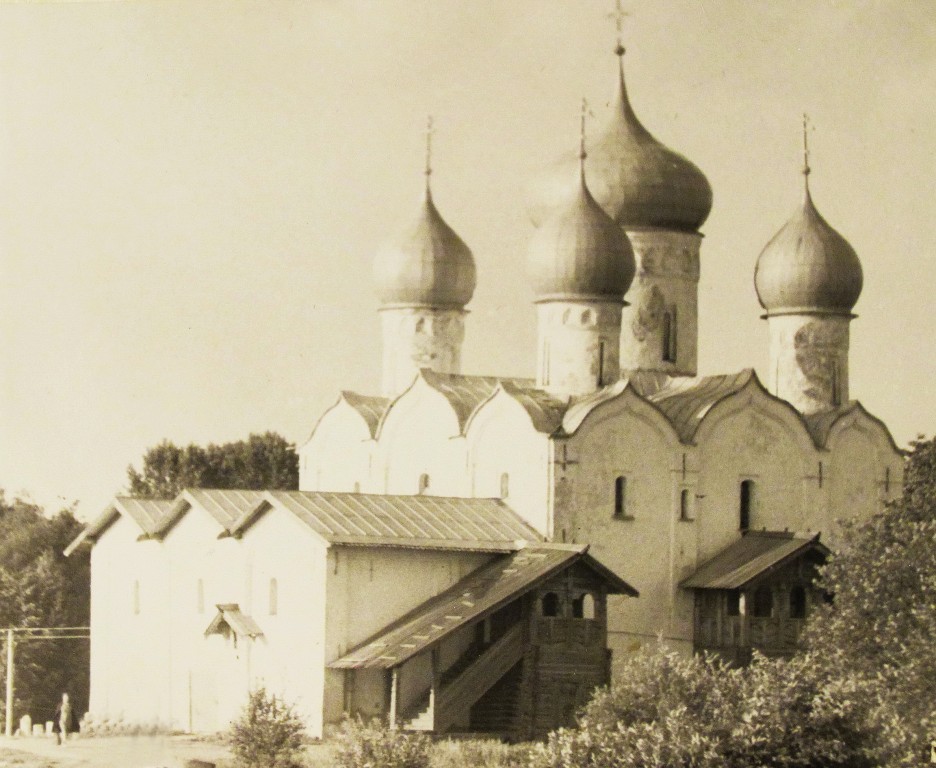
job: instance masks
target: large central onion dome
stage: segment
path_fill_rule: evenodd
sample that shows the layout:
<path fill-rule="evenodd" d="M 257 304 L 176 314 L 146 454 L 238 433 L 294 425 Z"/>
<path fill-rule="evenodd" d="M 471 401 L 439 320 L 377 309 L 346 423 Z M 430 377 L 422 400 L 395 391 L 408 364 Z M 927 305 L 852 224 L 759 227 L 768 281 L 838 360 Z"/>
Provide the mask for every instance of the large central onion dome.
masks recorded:
<path fill-rule="evenodd" d="M 835 314 L 850 314 L 860 295 L 863 283 L 862 267 L 854 249 L 839 233 L 828 224 L 815 207 L 807 186 L 802 206 L 770 241 L 759 255 L 755 272 L 755 287 L 760 302 L 768 315 L 810 313 Z"/>
<path fill-rule="evenodd" d="M 379 301 L 383 307 L 424 307 L 455 308 L 464 307 L 471 300 L 476 284 L 476 268 L 471 250 L 452 228 L 444 221 L 435 206 L 428 183 L 417 219 L 396 240 L 383 246 L 378 250 L 374 263 L 374 274 Z"/>
<path fill-rule="evenodd" d="M 639 121 L 629 102 L 623 71 L 623 47 L 619 46 L 619 88 L 610 123 L 590 149 L 588 166 L 590 185 L 599 204 L 624 228 L 639 228 L 650 227 L 692 232 L 698 230 L 709 215 L 712 205 L 712 188 L 702 171 L 689 160 L 657 141 Z M 559 202 L 571 161 L 567 159 L 560 163 L 536 191 L 532 217 L 537 226 L 548 214 L 548 210 Z"/>
<path fill-rule="evenodd" d="M 588 189 L 582 170 L 570 201 L 566 188 L 566 204 L 553 212 L 534 235 L 530 248 L 528 264 L 532 284 L 537 301 L 594 299 L 615 299 L 621 302 L 635 275 L 635 256 L 629 240 L 624 232 L 596 201 Z"/>

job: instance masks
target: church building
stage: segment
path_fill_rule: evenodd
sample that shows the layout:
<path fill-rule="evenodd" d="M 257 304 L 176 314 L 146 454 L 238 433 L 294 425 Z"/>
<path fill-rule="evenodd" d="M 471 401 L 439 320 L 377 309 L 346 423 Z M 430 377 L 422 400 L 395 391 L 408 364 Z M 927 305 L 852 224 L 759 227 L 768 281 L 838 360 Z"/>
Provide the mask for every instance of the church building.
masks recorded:
<path fill-rule="evenodd" d="M 769 336 L 769 369 L 764 382 L 751 369 L 697 376 L 697 313 L 703 225 L 712 207 L 712 190 L 701 169 L 651 136 L 630 105 L 619 44 L 615 108 L 599 137 L 557 167 L 541 182 L 528 258 L 537 327 L 536 370 L 527 380 L 462 372 L 461 349 L 478 274 L 471 250 L 439 213 L 428 181 L 413 223 L 375 255 L 374 277 L 383 345 L 380 390 L 341 393 L 301 445 L 299 491 L 186 490 L 173 500 L 116 499 L 69 548 L 92 543 L 91 717 L 199 731 L 224 729 L 253 688 L 260 684 L 296 704 L 316 737 L 348 713 L 383 717 L 396 727 L 445 731 L 491 731 L 526 739 L 570 722 L 576 709 L 635 649 L 659 639 L 686 652 L 706 650 L 743 664 L 755 648 L 769 655 L 789 655 L 816 600 L 815 571 L 836 544 L 840 519 L 869 517 L 901 492 L 902 457 L 886 427 L 850 396 L 848 360 L 850 325 L 863 282 L 856 250 L 820 215 L 810 195 L 806 164 L 801 206 L 759 254 L 753 276 Z"/>

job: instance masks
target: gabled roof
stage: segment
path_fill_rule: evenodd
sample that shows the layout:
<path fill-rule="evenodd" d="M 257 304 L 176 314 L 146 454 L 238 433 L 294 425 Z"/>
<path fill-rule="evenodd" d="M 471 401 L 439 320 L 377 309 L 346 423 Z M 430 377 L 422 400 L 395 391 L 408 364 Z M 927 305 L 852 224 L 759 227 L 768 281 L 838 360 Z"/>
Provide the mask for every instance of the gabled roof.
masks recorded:
<path fill-rule="evenodd" d="M 265 510 L 275 507 L 295 516 L 323 541 L 331 545 L 436 549 L 468 551 L 513 552 L 528 542 L 540 542 L 543 538 L 500 499 L 366 494 L 322 492 L 186 489 L 174 500 L 134 500 L 118 499 L 68 546 L 67 555 L 84 540 L 94 541 L 120 513 L 119 507 L 127 506 L 137 512 L 135 519 L 145 538 L 161 538 L 193 505 L 203 508 L 219 523 L 222 536 L 241 536 Z M 138 512 L 141 505 L 150 511 L 145 516 Z"/>
<path fill-rule="evenodd" d="M 828 556 L 829 550 L 819 542 L 819 534 L 800 534 L 789 532 L 748 531 L 740 539 L 729 546 L 703 565 L 681 583 L 681 587 L 696 589 L 741 589 L 762 577 L 809 552 L 816 552 L 824 558 Z"/>
<path fill-rule="evenodd" d="M 85 527 L 78 537 L 72 541 L 64 551 L 66 557 L 84 542 L 93 543 L 121 514 L 133 520 L 141 530 L 144 537 L 150 537 L 156 535 L 159 529 L 170 516 L 174 505 L 174 500 L 156 499 L 147 499 L 119 496 L 93 521 Z"/>
<path fill-rule="evenodd" d="M 227 625 L 237 635 L 253 638 L 264 635 L 262 630 L 252 617 L 241 612 L 238 604 L 217 604 L 218 612 L 204 632 L 205 636 L 220 633 L 221 627 Z"/>
<path fill-rule="evenodd" d="M 517 542 L 541 541 L 541 537 L 503 502 L 497 499 L 338 493 L 291 491 L 272 491 L 265 494 L 271 503 L 290 511 L 326 541 L 332 544 L 367 546 L 384 546 L 491 551 L 513 551 L 519 546 Z"/>
<path fill-rule="evenodd" d="M 608 585 L 610 593 L 637 596 L 637 591 L 587 554 L 588 546 L 566 545 L 541 545 L 527 547 L 481 567 L 444 592 L 430 599 L 413 611 L 390 625 L 356 649 L 328 665 L 333 668 L 387 668 L 396 666 L 439 642 L 461 627 L 485 617 L 574 563 L 579 562 L 595 571 Z"/>

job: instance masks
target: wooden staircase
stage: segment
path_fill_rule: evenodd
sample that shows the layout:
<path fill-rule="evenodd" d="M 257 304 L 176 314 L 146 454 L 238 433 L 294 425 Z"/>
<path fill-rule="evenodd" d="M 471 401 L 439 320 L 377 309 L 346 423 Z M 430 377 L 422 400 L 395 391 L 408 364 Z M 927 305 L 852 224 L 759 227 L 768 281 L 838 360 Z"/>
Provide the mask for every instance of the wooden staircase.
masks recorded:
<path fill-rule="evenodd" d="M 465 720 L 471 707 L 498 683 L 505 675 L 517 666 L 523 655 L 523 627 L 518 623 L 478 655 L 477 649 L 470 650 L 446 672 L 435 694 L 429 689 L 405 718 L 402 727 L 408 730 L 431 730 L 442 734 L 461 718 Z"/>
<path fill-rule="evenodd" d="M 470 708 L 470 731 L 481 733 L 491 733 L 509 737 L 514 731 L 516 714 L 519 698 L 522 673 L 522 662 L 519 662 Z"/>

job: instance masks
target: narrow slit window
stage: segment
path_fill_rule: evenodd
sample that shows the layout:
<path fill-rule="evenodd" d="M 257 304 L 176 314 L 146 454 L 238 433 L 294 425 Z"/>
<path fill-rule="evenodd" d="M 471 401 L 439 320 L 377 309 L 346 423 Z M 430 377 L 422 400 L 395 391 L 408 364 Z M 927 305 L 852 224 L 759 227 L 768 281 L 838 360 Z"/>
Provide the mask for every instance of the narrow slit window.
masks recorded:
<path fill-rule="evenodd" d="M 278 614 L 278 583 L 276 578 L 271 578 L 269 584 L 268 607 L 268 611 L 269 615 L 274 616 Z"/>
<path fill-rule="evenodd" d="M 199 578 L 197 581 L 196 590 L 196 602 L 197 612 L 200 614 L 204 613 L 204 584 L 203 579 Z"/>
<path fill-rule="evenodd" d="M 133 614 L 139 614 L 141 609 L 140 592 L 140 583 L 138 579 L 134 580 L 132 597 L 133 609 Z"/>
<path fill-rule="evenodd" d="M 662 358 L 664 362 L 676 362 L 677 356 L 677 335 L 676 312 L 675 308 L 668 311 L 663 315 L 662 334 Z"/>
<path fill-rule="evenodd" d="M 605 351 L 605 343 L 603 342 L 599 342 L 598 357 L 598 365 L 597 384 L 600 388 L 604 383 Z"/>
<path fill-rule="evenodd" d="M 739 530 L 746 531 L 750 529 L 753 504 L 754 488 L 754 481 L 750 480 L 745 480 L 740 483 L 739 496 Z"/>
<path fill-rule="evenodd" d="M 691 491 L 688 489 L 682 489 L 680 493 L 680 519 L 684 521 L 688 521 L 692 520 L 692 513 L 691 502 L 692 504 Z"/>
<path fill-rule="evenodd" d="M 500 475 L 500 498 L 504 499 L 509 496 L 509 474 L 505 472 Z"/>
<path fill-rule="evenodd" d="M 624 476 L 619 476 L 615 479 L 614 492 L 614 518 L 625 518 L 627 507 L 627 478 Z"/>
<path fill-rule="evenodd" d="M 430 478 L 428 474 L 424 473 L 420 475 L 418 485 L 418 494 L 424 494 L 429 489 L 430 483 Z"/>

